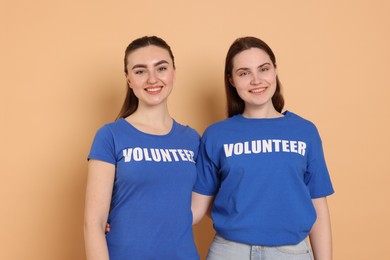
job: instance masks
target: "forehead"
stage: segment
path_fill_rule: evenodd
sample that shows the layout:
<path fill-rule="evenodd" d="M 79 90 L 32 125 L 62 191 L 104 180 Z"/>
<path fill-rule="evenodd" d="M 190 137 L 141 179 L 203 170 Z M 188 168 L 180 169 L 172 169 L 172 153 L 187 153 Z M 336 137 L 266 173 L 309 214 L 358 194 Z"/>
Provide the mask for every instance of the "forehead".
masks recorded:
<path fill-rule="evenodd" d="M 251 65 L 257 66 L 265 63 L 269 63 L 273 64 L 269 56 L 264 50 L 257 48 L 251 48 L 238 53 L 233 59 L 233 66 L 236 67 L 247 67 Z"/>
<path fill-rule="evenodd" d="M 168 50 L 164 49 L 164 48 L 152 45 L 148 45 L 150 46 L 142 47 L 131 52 L 127 57 L 127 59 L 128 65 L 143 64 L 153 64 L 162 60 L 165 60 L 171 64 L 172 64 L 172 60 L 169 54 Z"/>

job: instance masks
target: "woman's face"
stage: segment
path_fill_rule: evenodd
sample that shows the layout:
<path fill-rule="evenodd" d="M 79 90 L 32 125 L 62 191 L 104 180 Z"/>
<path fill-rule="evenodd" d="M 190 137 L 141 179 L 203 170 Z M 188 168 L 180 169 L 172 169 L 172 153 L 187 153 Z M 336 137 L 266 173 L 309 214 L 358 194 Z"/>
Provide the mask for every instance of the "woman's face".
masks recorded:
<path fill-rule="evenodd" d="M 139 105 L 154 106 L 166 102 L 168 97 L 172 90 L 175 77 L 175 70 L 173 66 L 173 62 L 167 50 L 157 46 L 152 45 L 140 48 L 130 53 L 127 57 L 127 70 L 128 72 L 126 76 L 128 84 L 133 91 L 135 95 L 139 100 Z"/>
<path fill-rule="evenodd" d="M 233 59 L 233 68 L 231 73 L 230 82 L 236 89 L 238 94 L 245 103 L 245 110 L 250 109 L 257 109 L 259 108 L 273 106 L 272 101 L 272 97 L 275 93 L 277 81 L 276 79 L 277 71 L 267 53 L 261 49 L 257 48 L 251 48 L 237 54 Z"/>

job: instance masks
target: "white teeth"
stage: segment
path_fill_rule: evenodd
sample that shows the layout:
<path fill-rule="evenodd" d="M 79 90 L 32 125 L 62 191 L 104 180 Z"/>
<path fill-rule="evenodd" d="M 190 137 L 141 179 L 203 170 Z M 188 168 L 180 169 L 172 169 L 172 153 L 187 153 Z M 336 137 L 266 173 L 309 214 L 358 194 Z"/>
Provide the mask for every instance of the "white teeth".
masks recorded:
<path fill-rule="evenodd" d="M 161 87 L 157 87 L 155 88 L 147 88 L 146 91 L 153 92 L 158 91 L 162 88 Z"/>
<path fill-rule="evenodd" d="M 267 89 L 263 88 L 259 88 L 261 89 L 256 89 L 250 90 L 250 92 L 255 93 L 260 93 L 265 91 Z"/>

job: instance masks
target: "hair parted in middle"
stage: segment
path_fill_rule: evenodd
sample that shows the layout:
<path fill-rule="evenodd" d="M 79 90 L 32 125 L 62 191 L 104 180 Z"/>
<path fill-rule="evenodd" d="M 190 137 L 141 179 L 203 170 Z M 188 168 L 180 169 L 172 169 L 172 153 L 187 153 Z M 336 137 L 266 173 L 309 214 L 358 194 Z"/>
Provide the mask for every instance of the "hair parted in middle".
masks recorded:
<path fill-rule="evenodd" d="M 172 65 L 175 70 L 175 65 L 174 56 L 170 46 L 162 39 L 156 36 L 143 36 L 132 41 L 127 47 L 125 51 L 124 60 L 124 71 L 127 76 L 128 72 L 127 67 L 128 61 L 127 59 L 130 53 L 140 48 L 146 47 L 151 45 L 163 48 L 163 49 L 167 50 L 172 60 Z M 126 118 L 128 116 L 132 114 L 137 110 L 139 101 L 127 82 L 127 91 L 126 95 L 125 100 L 119 113 L 116 119 L 122 118 Z"/>
<path fill-rule="evenodd" d="M 231 84 L 230 79 L 232 77 L 233 61 L 235 56 L 243 51 L 253 48 L 258 48 L 266 52 L 270 58 L 272 62 L 274 67 L 276 68 L 276 59 L 274 54 L 271 48 L 263 41 L 255 37 L 249 36 L 245 37 L 238 38 L 233 42 L 228 51 L 225 62 L 225 69 L 224 74 L 225 88 L 227 100 L 227 111 L 228 117 L 243 113 L 245 108 L 245 103 L 238 94 L 236 88 Z M 276 79 L 276 89 L 274 94 L 272 100 L 273 105 L 277 111 L 281 113 L 283 109 L 284 105 L 284 99 L 281 92 L 281 84 L 277 74 Z"/>

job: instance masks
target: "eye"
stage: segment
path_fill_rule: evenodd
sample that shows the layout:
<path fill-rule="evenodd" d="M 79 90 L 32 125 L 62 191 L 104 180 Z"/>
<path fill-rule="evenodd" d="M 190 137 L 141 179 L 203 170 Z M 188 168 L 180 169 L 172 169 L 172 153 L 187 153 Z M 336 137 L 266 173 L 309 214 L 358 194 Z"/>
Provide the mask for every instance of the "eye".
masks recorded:
<path fill-rule="evenodd" d="M 259 69 L 261 70 L 259 71 L 264 72 L 268 71 L 271 69 L 268 67 L 263 67 Z"/>
<path fill-rule="evenodd" d="M 145 70 L 137 70 L 133 72 L 136 73 L 134 74 L 141 75 L 145 73 Z"/>
<path fill-rule="evenodd" d="M 247 71 L 242 71 L 238 73 L 239 78 L 240 77 L 243 77 L 249 75 L 249 72 Z"/>
<path fill-rule="evenodd" d="M 163 67 L 160 67 L 156 70 L 161 71 L 159 72 L 166 71 L 168 68 L 166 66 L 161 66 Z"/>

